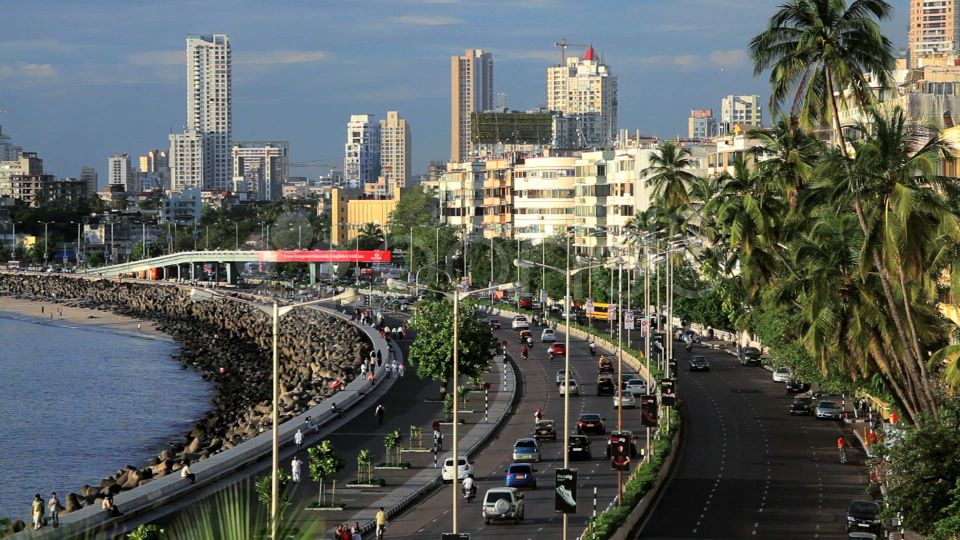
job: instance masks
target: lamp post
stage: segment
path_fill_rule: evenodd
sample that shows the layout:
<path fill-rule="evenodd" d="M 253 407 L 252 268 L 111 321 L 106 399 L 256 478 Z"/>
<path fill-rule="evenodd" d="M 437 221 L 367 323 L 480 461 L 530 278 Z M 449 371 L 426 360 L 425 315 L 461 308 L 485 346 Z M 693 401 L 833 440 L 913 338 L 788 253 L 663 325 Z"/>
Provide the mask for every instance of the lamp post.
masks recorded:
<path fill-rule="evenodd" d="M 190 288 L 189 296 L 192 301 L 202 301 L 216 298 L 243 303 L 255 308 L 271 317 L 272 327 L 272 411 L 271 415 L 272 427 L 271 499 L 271 539 L 276 540 L 278 536 L 279 518 L 279 410 L 279 320 L 293 309 L 330 301 L 341 301 L 349 304 L 359 296 L 355 289 L 350 288 L 335 296 L 281 307 L 275 298 L 270 304 L 263 304 L 226 295 L 206 289 Z"/>
<path fill-rule="evenodd" d="M 47 265 L 48 261 L 48 225 L 56 222 L 52 221 L 48 222 L 40 221 L 37 223 L 44 224 L 44 256 L 43 254 L 44 265 Z"/>
<path fill-rule="evenodd" d="M 237 222 L 234 222 L 235 228 L 235 250 L 239 251 L 239 227 Z"/>

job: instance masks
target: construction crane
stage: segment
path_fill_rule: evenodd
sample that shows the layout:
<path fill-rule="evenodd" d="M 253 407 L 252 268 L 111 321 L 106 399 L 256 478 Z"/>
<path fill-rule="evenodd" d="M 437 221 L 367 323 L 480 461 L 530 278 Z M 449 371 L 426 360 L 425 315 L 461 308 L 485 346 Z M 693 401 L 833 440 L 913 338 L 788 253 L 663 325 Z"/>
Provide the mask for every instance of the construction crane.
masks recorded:
<path fill-rule="evenodd" d="M 568 42 L 566 37 L 563 37 L 560 42 L 555 42 L 554 46 L 561 49 L 561 61 L 560 65 L 565 67 L 566 63 L 566 49 L 570 46 L 577 46 L 588 47 L 591 45 L 579 43 L 572 43 Z"/>

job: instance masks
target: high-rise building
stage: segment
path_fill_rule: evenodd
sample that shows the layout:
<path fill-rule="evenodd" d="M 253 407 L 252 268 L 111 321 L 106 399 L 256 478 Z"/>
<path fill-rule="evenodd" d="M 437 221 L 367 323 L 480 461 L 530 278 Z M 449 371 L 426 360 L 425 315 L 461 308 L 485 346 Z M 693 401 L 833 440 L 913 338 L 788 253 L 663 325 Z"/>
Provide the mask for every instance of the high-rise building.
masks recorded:
<path fill-rule="evenodd" d="M 410 128 L 406 120 L 399 117 L 398 111 L 388 111 L 385 119 L 380 120 L 380 139 L 381 173 L 385 180 L 387 193 L 392 193 L 393 187 L 406 187 L 407 182 L 411 175 L 411 156 L 412 144 Z"/>
<path fill-rule="evenodd" d="M 911 0 L 909 29 L 908 34 L 909 67 L 920 67 L 925 64 L 925 60 L 933 57 L 952 56 L 960 54 L 960 6 L 956 0 Z"/>
<path fill-rule="evenodd" d="M 716 122 L 713 115 L 713 109 L 692 109 L 688 121 L 688 139 L 706 139 L 717 135 Z"/>
<path fill-rule="evenodd" d="M 11 138 L 8 136 L 2 133 L 2 126 L 0 126 L 0 161 L 13 161 L 18 159 L 19 154 L 23 151 L 22 147 L 14 145 L 10 142 Z"/>
<path fill-rule="evenodd" d="M 575 221 L 574 207 L 575 203 L 575 169 L 576 157 L 527 157 L 523 163 L 516 165 L 513 178 L 513 222 L 515 238 L 539 243 L 548 238 L 564 232 L 568 226 L 574 225 Z"/>
<path fill-rule="evenodd" d="M 469 159 L 471 150 L 470 137 L 470 129 L 471 113 L 493 109 L 493 58 L 491 53 L 478 49 L 468 49 L 463 56 L 451 56 L 451 162 L 461 162 Z"/>
<path fill-rule="evenodd" d="M 565 65 L 552 66 L 547 69 L 547 109 L 563 112 L 575 126 L 579 148 L 592 148 L 609 146 L 615 141 L 617 134 L 618 100 L 617 95 L 617 77 L 612 74 L 608 66 L 604 64 L 591 45 L 582 57 L 567 57 Z"/>
<path fill-rule="evenodd" d="M 254 200 L 265 201 L 275 201 L 281 199 L 283 186 L 289 176 L 288 149 L 289 145 L 287 141 L 250 141 L 235 143 L 231 152 L 233 167 L 233 179 L 234 185 L 231 191 L 249 193 Z"/>
<path fill-rule="evenodd" d="M 185 131 L 181 134 L 170 134 L 171 147 L 170 155 L 173 189 L 192 186 L 212 190 L 226 191 L 231 184 L 232 166 L 230 155 L 232 132 L 232 70 L 231 49 L 228 36 L 224 34 L 207 35 L 188 35 L 186 42 L 187 88 L 187 111 Z M 188 155 L 183 153 L 200 151 L 200 156 Z M 196 167 L 197 161 L 202 161 L 203 167 Z"/>
<path fill-rule="evenodd" d="M 746 128 L 758 128 L 762 127 L 762 113 L 760 101 L 760 97 L 756 95 L 729 95 L 722 98 L 721 105 L 721 128 L 724 133 L 728 133 L 733 131 L 736 124 Z"/>
<path fill-rule="evenodd" d="M 133 169 L 130 158 L 127 153 L 113 154 L 108 159 L 108 167 L 107 171 L 108 185 L 120 185 L 124 186 L 124 191 L 128 193 L 139 193 L 141 189 L 137 171 Z"/>
<path fill-rule="evenodd" d="M 139 170 L 143 173 L 159 173 L 169 169 L 168 152 L 154 149 L 139 157 Z"/>
<path fill-rule="evenodd" d="M 365 184 L 377 182 L 380 172 L 381 160 L 380 141 L 380 125 L 372 119 L 374 115 L 363 114 L 361 115 L 351 115 L 347 128 L 347 141 L 345 145 L 344 176 L 347 187 L 354 188 L 360 188 Z"/>
<path fill-rule="evenodd" d="M 89 196 L 92 196 L 99 191 L 99 184 L 98 175 L 95 169 L 96 168 L 84 166 L 81 171 L 80 180 L 85 183 L 87 187 L 86 189 Z"/>

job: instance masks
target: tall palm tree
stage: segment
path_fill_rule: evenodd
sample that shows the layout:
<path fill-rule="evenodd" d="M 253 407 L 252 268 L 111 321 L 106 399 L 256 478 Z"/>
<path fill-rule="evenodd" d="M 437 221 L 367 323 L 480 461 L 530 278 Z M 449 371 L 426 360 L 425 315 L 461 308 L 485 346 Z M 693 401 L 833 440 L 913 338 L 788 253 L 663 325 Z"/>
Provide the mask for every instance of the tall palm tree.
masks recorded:
<path fill-rule="evenodd" d="M 809 183 L 813 175 L 815 163 L 824 150 L 824 145 L 818 140 L 799 128 L 795 118 L 779 116 L 770 130 L 751 130 L 747 135 L 749 139 L 757 141 L 757 145 L 752 150 L 761 183 L 758 188 L 762 193 L 785 197 L 790 210 L 794 210 L 797 206 L 799 194 Z"/>
<path fill-rule="evenodd" d="M 659 200 L 663 208 L 668 212 L 674 214 L 682 212 L 688 208 L 690 204 L 689 188 L 697 180 L 697 176 L 689 171 L 697 165 L 690 157 L 691 153 L 689 148 L 683 147 L 673 141 L 665 141 L 659 147 L 658 152 L 651 155 L 650 160 L 651 165 L 642 171 L 646 181 L 653 189 L 653 197 Z M 677 231 L 671 230 L 671 234 Z"/>
<path fill-rule="evenodd" d="M 864 106 L 874 101 L 867 77 L 869 73 L 882 89 L 889 86 L 889 73 L 895 66 L 892 43 L 881 33 L 878 21 L 890 17 L 892 9 L 886 0 L 854 0 L 848 4 L 846 0 L 789 0 L 780 6 L 763 32 L 752 39 L 749 45 L 756 75 L 770 68 L 771 99 L 770 110 L 775 115 L 782 111 L 791 90 L 796 90 L 790 105 L 790 116 L 797 116 L 802 126 L 808 129 L 833 123 L 842 152 L 846 152 L 841 131 L 837 93 L 850 90 L 860 105 Z"/>
<path fill-rule="evenodd" d="M 382 245 L 384 241 L 384 234 L 382 229 L 378 224 L 372 223 L 365 223 L 361 228 L 358 234 L 358 242 L 360 249 L 366 249 L 364 250 L 374 249 Z"/>

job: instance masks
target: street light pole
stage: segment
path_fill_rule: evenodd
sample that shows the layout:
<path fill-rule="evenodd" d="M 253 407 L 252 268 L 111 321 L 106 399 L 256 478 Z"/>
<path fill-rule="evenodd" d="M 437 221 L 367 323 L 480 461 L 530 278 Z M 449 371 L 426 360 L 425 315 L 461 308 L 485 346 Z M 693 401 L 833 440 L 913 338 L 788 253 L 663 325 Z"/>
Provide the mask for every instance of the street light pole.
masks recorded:
<path fill-rule="evenodd" d="M 278 425 L 279 414 L 278 410 L 279 398 L 279 358 L 278 349 L 279 327 L 279 304 L 274 300 L 272 308 L 273 316 L 272 327 L 273 331 L 272 350 L 272 371 L 273 375 L 272 386 L 272 457 L 271 466 L 272 470 L 271 483 L 271 539 L 276 540 L 278 536 L 279 526 L 279 432 Z"/>
<path fill-rule="evenodd" d="M 44 255 L 43 257 L 44 261 L 44 265 L 48 265 L 48 225 L 55 222 L 46 222 L 40 221 L 39 223 L 44 224 Z"/>
<path fill-rule="evenodd" d="M 565 316 L 565 342 L 564 387 L 564 418 L 563 463 L 564 469 L 569 469 L 569 438 L 570 434 L 569 423 L 569 406 L 570 390 L 569 386 L 570 368 L 570 317 L 572 309 L 571 288 L 570 249 L 570 235 L 569 230 L 566 235 L 566 261 L 565 284 L 564 312 Z M 563 522 L 563 540 L 568 540 L 568 515 L 565 511 L 562 518 Z M 546 265 L 543 269 L 545 277 Z M 544 317 L 546 312 L 544 306 Z"/>
<path fill-rule="evenodd" d="M 622 287 L 622 277 L 623 263 L 622 254 L 618 254 L 617 267 L 618 294 L 617 299 L 617 313 L 616 317 L 617 331 L 617 348 L 618 382 L 621 399 L 618 401 L 617 414 L 617 429 L 622 435 L 622 410 L 623 406 L 622 369 L 622 322 L 623 318 Z M 623 485 L 623 478 L 622 471 L 618 467 L 617 476 L 617 496 L 618 506 L 622 505 Z"/>
<path fill-rule="evenodd" d="M 235 222 L 235 250 L 239 251 L 239 231 L 238 224 L 239 223 Z"/>
<path fill-rule="evenodd" d="M 452 448 L 452 463 L 454 472 L 451 491 L 452 501 L 452 530 L 453 534 L 458 534 L 458 492 L 457 488 L 459 479 L 458 429 L 459 413 L 457 390 L 459 371 L 459 303 L 460 291 L 455 287 L 453 293 L 453 340 L 454 344 L 453 351 L 453 409 Z"/>
<path fill-rule="evenodd" d="M 650 337 L 652 326 L 649 315 L 650 297 L 649 291 L 650 281 L 649 276 L 650 262 L 648 248 L 647 244 L 644 244 L 644 303 L 643 312 L 645 325 L 644 338 L 644 352 L 646 363 L 646 372 L 647 376 L 646 385 L 647 390 L 645 393 L 649 394 L 652 384 L 650 368 L 650 346 L 651 342 Z M 646 428 L 646 446 L 645 459 L 649 459 L 650 453 L 650 445 L 651 431 L 649 425 Z"/>

